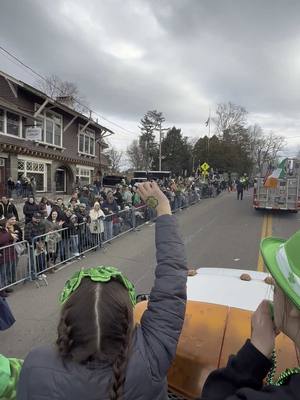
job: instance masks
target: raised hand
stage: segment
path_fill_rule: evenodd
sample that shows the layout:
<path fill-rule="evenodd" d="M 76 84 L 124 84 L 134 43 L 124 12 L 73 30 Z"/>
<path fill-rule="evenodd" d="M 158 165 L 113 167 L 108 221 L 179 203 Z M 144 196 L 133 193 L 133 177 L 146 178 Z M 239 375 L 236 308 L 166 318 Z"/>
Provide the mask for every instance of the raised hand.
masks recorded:
<path fill-rule="evenodd" d="M 270 357 L 275 346 L 275 339 L 278 332 L 276 332 L 276 328 L 272 319 L 270 308 L 270 304 L 268 300 L 263 300 L 260 304 L 257 309 L 254 313 L 252 317 L 252 326 L 251 343 L 263 354 L 268 358 Z"/>
<path fill-rule="evenodd" d="M 152 202 L 156 210 L 158 216 L 166 214 L 172 215 L 169 201 L 162 191 L 160 189 L 156 182 L 146 182 L 139 185 L 137 191 L 141 198 L 146 204 Z"/>

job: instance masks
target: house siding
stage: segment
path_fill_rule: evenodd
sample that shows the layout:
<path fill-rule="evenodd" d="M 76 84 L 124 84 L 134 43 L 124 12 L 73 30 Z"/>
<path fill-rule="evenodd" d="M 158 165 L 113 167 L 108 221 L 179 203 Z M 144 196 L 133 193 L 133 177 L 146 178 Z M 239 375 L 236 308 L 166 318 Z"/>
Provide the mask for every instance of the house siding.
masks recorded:
<path fill-rule="evenodd" d="M 50 192 L 55 192 L 55 187 L 56 169 L 61 168 L 65 169 L 67 176 L 66 192 L 70 193 L 75 183 L 76 177 L 76 165 L 93 168 L 92 176 L 95 176 L 106 169 L 108 164 L 107 159 L 104 154 L 101 154 L 101 165 L 100 167 L 99 148 L 99 144 L 95 142 L 95 156 L 88 156 L 79 154 L 78 147 L 78 139 L 79 125 L 84 126 L 88 120 L 83 116 L 78 116 L 75 120 L 62 135 L 62 148 L 52 146 L 42 143 L 34 142 L 21 137 L 14 137 L 2 134 L 0 136 L 0 151 L 6 155 L 7 161 L 5 171 L 5 179 L 11 176 L 15 181 L 18 177 L 18 169 L 17 171 L 18 160 L 23 156 L 47 160 L 51 160 L 51 165 L 45 162 L 46 174 L 46 182 L 44 182 L 45 191 Z M 29 91 L 26 88 L 13 84 L 17 91 L 18 97 L 15 97 L 5 78 L 0 75 L 0 98 L 5 102 L 5 106 L 0 106 L 0 108 L 5 108 L 10 111 L 17 113 L 16 107 L 22 116 L 22 123 L 31 127 L 34 123 L 33 115 L 35 110 L 35 104 L 43 104 L 44 98 L 37 95 Z M 49 103 L 43 111 L 50 107 L 52 111 L 56 112 L 62 116 L 62 123 L 64 128 L 73 119 L 72 110 L 68 113 L 65 109 L 60 109 L 59 105 L 54 105 Z M 91 124 L 88 128 L 95 130 L 96 140 L 101 134 L 101 129 Z M 3 189 L 0 184 L 0 193 Z"/>

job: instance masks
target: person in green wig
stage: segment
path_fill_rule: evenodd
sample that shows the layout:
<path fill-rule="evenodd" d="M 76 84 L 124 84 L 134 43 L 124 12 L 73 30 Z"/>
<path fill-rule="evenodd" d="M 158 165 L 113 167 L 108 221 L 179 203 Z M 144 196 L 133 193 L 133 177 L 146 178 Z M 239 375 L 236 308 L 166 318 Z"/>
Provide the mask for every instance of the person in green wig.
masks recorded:
<path fill-rule="evenodd" d="M 265 239 L 261 243 L 261 252 L 266 266 L 274 280 L 274 304 L 264 300 L 252 316 L 252 332 L 251 337 L 235 356 L 231 356 L 226 367 L 212 372 L 206 380 L 202 393 L 201 400 L 300 400 L 300 367 L 295 365 L 280 374 L 278 380 L 274 379 L 276 368 L 275 337 L 281 331 L 295 343 L 296 348 L 300 349 L 300 230 L 291 237 L 287 240 L 270 237 Z"/>
<path fill-rule="evenodd" d="M 109 266 L 102 266 L 79 271 L 67 282 L 60 296 L 62 307 L 58 328 L 56 346 L 44 346 L 32 350 L 26 358 L 21 372 L 17 390 L 17 400 L 45 399 L 68 400 L 167 400 L 167 373 L 175 354 L 185 315 L 186 297 L 187 265 L 184 246 L 179 234 L 175 216 L 172 215 L 169 202 L 156 183 L 149 182 L 139 185 L 137 190 L 140 196 L 149 207 L 156 208 L 158 217 L 156 222 L 155 233 L 157 260 L 154 285 L 151 291 L 147 309 L 143 315 L 140 324 L 134 324 L 133 311 L 136 301 L 134 285 L 116 268 Z M 147 254 L 141 254 L 140 263 L 147 262 Z M 141 267 L 135 263 L 135 268 Z"/>

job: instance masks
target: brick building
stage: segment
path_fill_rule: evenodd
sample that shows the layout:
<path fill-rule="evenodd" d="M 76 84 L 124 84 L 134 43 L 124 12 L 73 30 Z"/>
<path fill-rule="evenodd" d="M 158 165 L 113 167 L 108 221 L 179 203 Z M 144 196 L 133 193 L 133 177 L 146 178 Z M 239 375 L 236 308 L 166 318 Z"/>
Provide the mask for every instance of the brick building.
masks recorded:
<path fill-rule="evenodd" d="M 102 152 L 107 146 L 102 139 L 114 133 L 92 119 L 76 111 L 61 101 L 54 100 L 35 88 L 0 71 L 0 195 L 4 193 L 7 180 L 10 176 L 15 181 L 22 176 L 33 177 L 37 180 L 37 194 L 48 193 L 70 193 L 76 181 L 80 180 L 83 184 L 91 184 L 94 179 L 103 175 L 108 166 L 108 161 Z"/>

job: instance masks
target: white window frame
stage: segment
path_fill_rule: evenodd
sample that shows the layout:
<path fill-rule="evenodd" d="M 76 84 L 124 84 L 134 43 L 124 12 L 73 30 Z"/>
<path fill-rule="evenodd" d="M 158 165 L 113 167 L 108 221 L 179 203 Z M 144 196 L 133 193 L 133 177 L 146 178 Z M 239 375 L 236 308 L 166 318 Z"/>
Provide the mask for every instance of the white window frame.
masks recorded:
<path fill-rule="evenodd" d="M 37 142 L 41 143 L 47 146 L 50 146 L 56 148 L 63 149 L 63 116 L 60 114 L 51 110 L 49 110 L 46 108 L 38 115 L 37 119 L 38 119 L 42 120 L 43 140 Z M 55 117 L 60 119 L 61 132 L 60 139 L 60 145 L 56 145 L 55 142 L 55 122 L 54 118 L 47 116 L 47 113 L 52 115 L 52 117 Z M 53 123 L 53 132 L 52 143 L 47 142 L 46 139 L 46 121 L 49 120 Z M 35 103 L 35 111 L 39 109 L 42 105 Z M 35 126 L 36 126 L 36 121 L 34 122 Z"/>
<path fill-rule="evenodd" d="M 79 125 L 78 128 L 78 153 L 84 155 L 92 157 L 96 157 L 95 152 L 96 143 L 95 136 L 95 131 L 91 129 L 87 128 L 82 132 L 81 133 L 81 129 L 84 127 L 81 125 Z M 80 135 L 83 135 L 84 138 L 83 143 L 83 151 L 81 151 L 80 148 Z M 90 152 L 90 141 L 91 137 L 93 139 L 94 143 L 93 149 L 93 153 Z M 84 151 L 85 149 L 86 139 L 88 142 L 88 147 L 89 151 L 87 152 Z"/>
<path fill-rule="evenodd" d="M 76 166 L 76 179 L 78 176 L 79 180 L 81 178 L 85 178 L 89 177 L 89 184 L 93 183 L 92 182 L 93 173 L 94 169 L 93 167 L 88 167 L 77 165 Z"/>
<path fill-rule="evenodd" d="M 27 177 L 27 172 L 29 173 L 33 173 L 40 174 L 44 176 L 44 182 L 43 180 L 44 187 L 43 185 L 43 190 L 37 190 L 37 193 L 42 193 L 47 192 L 47 164 L 44 160 L 24 157 L 24 159 L 22 156 L 18 157 L 18 161 L 23 161 L 24 163 L 24 169 L 19 169 L 19 166 L 17 169 L 17 173 L 19 173 L 19 172 L 23 174 Z M 43 164 L 44 166 L 44 171 L 33 171 L 29 169 L 27 169 L 27 164 L 28 162 L 40 164 Z"/>
<path fill-rule="evenodd" d="M 3 107 L 0 107 L 0 108 L 4 113 L 4 132 L 0 131 L 0 134 L 15 138 L 21 138 L 22 140 L 22 116 L 17 113 L 14 111 L 12 111 Z M 19 118 L 19 125 L 18 136 L 11 134 L 7 133 L 7 112 L 17 115 Z"/>

